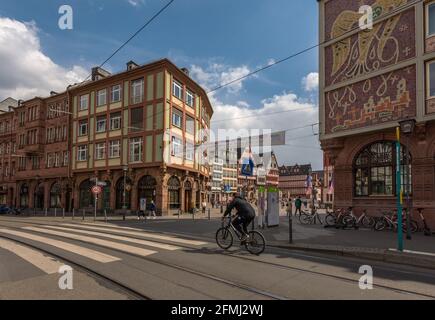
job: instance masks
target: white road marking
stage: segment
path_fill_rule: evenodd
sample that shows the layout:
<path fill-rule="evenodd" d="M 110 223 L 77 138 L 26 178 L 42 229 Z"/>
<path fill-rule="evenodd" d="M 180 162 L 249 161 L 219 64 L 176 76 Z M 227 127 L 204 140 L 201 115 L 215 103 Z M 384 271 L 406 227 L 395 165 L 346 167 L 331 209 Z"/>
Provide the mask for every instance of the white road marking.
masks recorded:
<path fill-rule="evenodd" d="M 435 257 L 435 254 L 433 253 L 428 252 L 424 252 L 408 250 L 403 250 L 404 253 L 408 253 L 420 255 L 432 256 Z M 390 251 L 399 252 L 397 249 L 389 248 L 391 249 L 387 249 Z"/>
<path fill-rule="evenodd" d="M 193 245 L 198 246 L 207 244 L 207 242 L 192 240 L 184 239 L 170 236 L 160 235 L 143 231 L 138 232 L 119 230 L 115 227 L 111 227 L 109 231 L 108 228 L 95 227 L 79 224 L 61 224 L 64 226 L 72 226 L 87 229 L 101 231 L 108 231 L 115 233 L 127 235 L 131 235 L 144 237 L 175 242 L 183 244 Z M 124 229 L 124 227 L 119 227 L 119 229 Z"/>
<path fill-rule="evenodd" d="M 23 229 L 44 233 L 72 239 L 94 244 L 112 249 L 116 249 L 122 251 L 142 256 L 148 256 L 156 253 L 156 251 L 141 248 L 110 241 L 85 236 L 81 236 L 76 234 L 69 233 L 57 231 L 36 227 L 23 227 Z"/>
<path fill-rule="evenodd" d="M 73 228 L 66 228 L 48 225 L 45 225 L 44 228 L 48 228 L 58 230 L 74 232 L 84 234 L 104 237 L 112 239 L 144 245 L 172 251 L 181 249 L 180 247 L 168 244 L 163 244 L 145 240 L 137 239 L 109 234 L 84 230 Z"/>
<path fill-rule="evenodd" d="M 22 245 L 15 242 L 4 239 L 0 239 L 0 247 L 11 252 L 25 260 L 33 265 L 47 274 L 53 274 L 58 272 L 60 268 L 63 264 L 56 260 L 50 257 L 45 255 L 39 251 L 30 248 Z"/>
<path fill-rule="evenodd" d="M 104 263 L 112 262 L 121 260 L 122 259 L 109 255 L 90 249 L 79 246 L 65 242 L 61 241 L 24 232 L 7 229 L 0 229 L 0 232 L 8 234 L 17 236 L 31 240 L 44 243 L 61 249 L 67 251 L 80 255 L 99 262 Z"/>

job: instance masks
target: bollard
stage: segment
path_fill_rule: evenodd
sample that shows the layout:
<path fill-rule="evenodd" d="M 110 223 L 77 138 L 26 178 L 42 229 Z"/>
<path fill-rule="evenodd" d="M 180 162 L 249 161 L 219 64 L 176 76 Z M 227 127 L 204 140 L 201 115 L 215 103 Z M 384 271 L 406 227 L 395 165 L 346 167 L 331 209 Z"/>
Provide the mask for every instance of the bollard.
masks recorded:
<path fill-rule="evenodd" d="M 193 208 L 192 213 L 193 220 L 195 220 L 195 211 Z"/>
<path fill-rule="evenodd" d="M 123 212 L 123 221 L 127 220 L 126 219 L 126 214 L 127 213 Z"/>
<path fill-rule="evenodd" d="M 181 211 L 181 209 L 179 209 L 178 212 L 178 219 L 180 219 Z"/>
<path fill-rule="evenodd" d="M 47 217 L 48 214 L 47 209 L 46 207 L 45 209 L 45 216 Z"/>
<path fill-rule="evenodd" d="M 208 220 L 211 220 L 211 210 L 212 209 L 208 208 Z"/>
<path fill-rule="evenodd" d="M 74 220 L 75 210 L 73 207 L 72 214 L 72 220 Z"/>
<path fill-rule="evenodd" d="M 220 213 L 223 214 L 223 205 L 221 205 L 220 208 Z"/>
<path fill-rule="evenodd" d="M 55 213 L 55 217 L 57 217 L 57 208 L 55 208 L 55 212 L 53 213 Z"/>
<path fill-rule="evenodd" d="M 65 208 L 63 208 L 62 211 L 62 217 L 64 220 L 65 216 Z"/>
<path fill-rule="evenodd" d="M 289 214 L 289 243 L 292 244 L 293 242 L 292 224 L 292 214 Z"/>
<path fill-rule="evenodd" d="M 83 208 L 83 215 L 82 220 L 85 220 L 85 210 Z"/>
<path fill-rule="evenodd" d="M 105 221 L 107 224 L 107 211 L 108 210 L 104 209 Z"/>

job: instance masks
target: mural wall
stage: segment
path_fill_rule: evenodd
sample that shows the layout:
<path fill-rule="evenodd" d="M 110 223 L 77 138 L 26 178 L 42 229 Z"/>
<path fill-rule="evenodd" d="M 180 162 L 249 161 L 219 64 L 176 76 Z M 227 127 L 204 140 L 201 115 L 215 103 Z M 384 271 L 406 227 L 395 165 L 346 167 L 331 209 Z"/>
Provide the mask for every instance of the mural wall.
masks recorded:
<path fill-rule="evenodd" d="M 415 115 L 416 105 L 416 91 L 415 86 L 416 72 L 415 67 L 411 66 L 403 70 L 399 70 L 385 74 L 325 93 L 325 116 L 326 134 L 399 120 L 405 117 Z M 373 29 L 360 32 L 333 44 L 325 48 L 325 83 L 326 87 L 361 77 L 416 57 L 415 32 L 415 12 L 412 8 L 374 25 Z M 382 15 L 406 4 L 408 0 L 389 0 L 365 1 L 333 0 L 325 3 L 325 25 L 326 39 L 336 38 L 358 27 L 358 21 L 361 16 L 358 12 L 360 5 L 367 4 L 372 6 L 375 17 Z"/>

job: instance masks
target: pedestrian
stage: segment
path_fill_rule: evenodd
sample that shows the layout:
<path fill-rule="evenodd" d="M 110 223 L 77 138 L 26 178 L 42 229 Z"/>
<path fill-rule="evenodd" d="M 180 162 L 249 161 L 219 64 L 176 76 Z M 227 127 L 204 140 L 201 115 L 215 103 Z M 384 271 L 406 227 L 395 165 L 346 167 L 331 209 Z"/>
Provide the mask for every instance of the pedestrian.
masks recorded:
<path fill-rule="evenodd" d="M 151 218 L 155 219 L 156 217 L 156 206 L 153 200 L 151 200 L 150 205 L 150 215 L 154 216 Z"/>
<path fill-rule="evenodd" d="M 301 215 L 301 211 L 302 201 L 300 197 L 299 195 L 298 197 L 295 201 L 295 217 L 298 212 L 299 212 L 299 216 Z"/>
<path fill-rule="evenodd" d="M 287 208 L 286 209 L 287 217 L 291 216 L 292 214 L 292 200 L 293 199 L 289 198 L 287 204 L 286 203 Z"/>
<path fill-rule="evenodd" d="M 202 211 L 204 215 L 206 212 L 207 203 L 204 201 L 202 203 Z"/>
<path fill-rule="evenodd" d="M 137 219 L 140 220 L 140 217 L 143 216 L 144 220 L 146 219 L 145 214 L 146 213 L 142 210 L 138 210 L 137 213 L 137 217 L 138 215 Z"/>

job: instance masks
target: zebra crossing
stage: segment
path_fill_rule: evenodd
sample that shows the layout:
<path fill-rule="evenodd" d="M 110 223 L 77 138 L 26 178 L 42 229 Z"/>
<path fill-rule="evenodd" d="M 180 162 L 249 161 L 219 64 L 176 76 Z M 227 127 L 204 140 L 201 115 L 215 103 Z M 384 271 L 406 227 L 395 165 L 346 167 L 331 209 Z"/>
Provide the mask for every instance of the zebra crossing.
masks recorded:
<path fill-rule="evenodd" d="M 185 245 L 200 247 L 209 244 L 206 242 L 144 231 L 140 229 L 106 224 L 83 222 L 85 223 L 67 223 L 52 225 L 34 225 L 11 229 L 4 227 L 0 227 L 0 249 L 11 252 L 45 273 L 50 274 L 58 272 L 61 263 L 37 250 L 16 242 L 2 238 L 1 235 L 13 239 L 31 241 L 36 247 L 40 244 L 53 247 L 91 260 L 95 262 L 105 264 L 122 260 L 122 255 L 118 256 L 117 252 L 143 257 L 150 256 L 159 252 L 172 252 L 183 249 Z M 108 254 L 106 249 L 116 250 Z M 92 245 L 90 249 L 87 244 Z"/>

